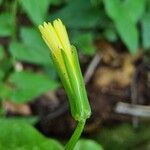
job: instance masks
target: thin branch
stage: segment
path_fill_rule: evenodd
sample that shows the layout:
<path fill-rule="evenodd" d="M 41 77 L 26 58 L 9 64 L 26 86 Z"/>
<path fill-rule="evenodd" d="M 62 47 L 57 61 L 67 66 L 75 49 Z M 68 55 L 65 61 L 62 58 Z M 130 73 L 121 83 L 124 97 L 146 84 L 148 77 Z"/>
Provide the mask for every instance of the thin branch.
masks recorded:
<path fill-rule="evenodd" d="M 76 144 L 82 133 L 83 132 L 86 121 L 87 120 L 83 120 L 83 121 L 78 122 L 78 124 L 73 134 L 70 139 L 65 148 L 65 150 L 73 150 Z"/>
<path fill-rule="evenodd" d="M 100 54 L 96 54 L 90 63 L 85 73 L 84 78 L 85 84 L 87 84 L 90 80 L 92 76 L 93 75 L 95 70 L 99 63 L 101 59 L 99 55 Z"/>
<path fill-rule="evenodd" d="M 130 115 L 138 117 L 141 117 L 150 118 L 150 106 L 140 105 L 130 104 L 128 103 L 118 102 L 115 108 L 115 112 L 118 113 Z"/>

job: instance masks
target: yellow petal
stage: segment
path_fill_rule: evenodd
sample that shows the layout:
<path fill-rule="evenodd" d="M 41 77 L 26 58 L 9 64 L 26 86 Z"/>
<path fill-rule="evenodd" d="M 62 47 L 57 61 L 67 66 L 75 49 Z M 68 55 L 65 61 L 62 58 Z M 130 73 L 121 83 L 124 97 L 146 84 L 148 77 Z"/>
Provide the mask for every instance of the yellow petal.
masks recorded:
<path fill-rule="evenodd" d="M 67 32 L 65 27 L 59 18 L 57 21 L 56 19 L 53 23 L 54 28 L 58 36 L 59 40 L 60 40 L 63 47 L 63 50 L 65 50 L 67 54 L 71 54 L 70 43 Z"/>
<path fill-rule="evenodd" d="M 39 27 L 41 34 L 42 32 L 42 37 L 50 49 L 52 54 L 54 55 L 57 60 L 57 61 L 60 65 L 60 68 L 63 70 L 61 71 L 66 70 L 65 67 L 65 66 L 61 53 L 60 49 L 62 49 L 66 54 L 68 58 L 68 63 L 70 63 L 73 69 L 74 67 L 74 65 L 72 60 L 72 56 L 70 43 L 67 32 L 65 27 L 61 21 L 62 20 L 58 19 L 54 21 L 53 24 L 44 22 L 43 26 L 40 25 Z"/>
<path fill-rule="evenodd" d="M 39 29 L 42 34 L 42 37 L 49 48 L 50 48 L 51 52 L 55 57 L 58 61 L 62 69 L 64 69 L 65 65 L 64 67 L 63 59 L 61 55 L 60 48 L 62 48 L 62 47 L 53 27 L 51 24 L 44 23 L 44 24 L 42 27 L 40 24 Z"/>

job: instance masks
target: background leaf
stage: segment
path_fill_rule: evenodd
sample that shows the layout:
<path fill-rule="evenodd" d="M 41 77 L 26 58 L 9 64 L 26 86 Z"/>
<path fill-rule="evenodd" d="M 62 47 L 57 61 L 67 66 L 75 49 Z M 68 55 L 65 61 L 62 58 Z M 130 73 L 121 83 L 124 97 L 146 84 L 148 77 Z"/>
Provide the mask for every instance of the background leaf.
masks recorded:
<path fill-rule="evenodd" d="M 135 131 L 131 125 L 127 124 L 124 124 L 110 128 L 103 128 L 105 129 L 101 130 L 101 133 L 97 139 L 106 150 L 141 150 L 147 150 L 150 148 L 148 148 L 150 144 L 150 129 L 147 124 L 147 126 L 141 126 L 135 133 Z"/>
<path fill-rule="evenodd" d="M 35 25 L 38 25 L 44 22 L 46 17 L 47 12 L 49 7 L 49 5 L 51 1 L 52 0 L 44 0 L 36 2 L 38 1 L 36 0 L 20 0 L 20 3 L 24 10 L 27 14 L 31 20 Z M 33 12 L 33 8 L 34 6 L 34 10 Z"/>
<path fill-rule="evenodd" d="M 4 0 L 0 0 L 0 6 L 1 4 L 3 1 Z"/>
<path fill-rule="evenodd" d="M 44 64 L 50 64 L 50 59 L 51 61 L 50 57 L 49 50 L 47 46 L 44 42 L 40 34 L 39 30 L 36 30 L 32 28 L 25 28 L 25 27 L 21 29 L 21 36 L 22 42 L 31 50 L 29 51 L 34 50 L 34 53 L 37 53 L 33 55 L 35 56 L 36 54 L 35 60 L 36 58 L 37 63 L 39 59 L 39 63 Z"/>
<path fill-rule="evenodd" d="M 0 80 L 2 80 L 4 76 L 4 73 L 1 69 L 0 71 Z"/>
<path fill-rule="evenodd" d="M 21 71 L 23 72 L 16 72 L 12 73 L 9 79 L 9 82 L 14 85 L 15 88 L 14 89 L 11 94 L 10 99 L 16 102 L 21 103 L 27 102 L 34 99 L 35 98 L 46 92 L 50 90 L 54 90 L 58 87 L 58 83 L 55 81 L 44 75 L 37 74 L 29 72 Z"/>
<path fill-rule="evenodd" d="M 28 124 L 22 121 L 10 120 L 2 119 L 0 122 L 1 126 L 0 127 L 0 149 L 5 150 L 36 150 L 63 150 L 62 146 L 56 141 L 52 139 L 48 139 L 43 136 L 31 126 Z"/>
<path fill-rule="evenodd" d="M 82 139 L 80 140 L 79 140 L 74 149 L 75 150 L 103 150 L 103 149 L 99 144 L 92 140 L 88 140 Z"/>
<path fill-rule="evenodd" d="M 83 33 L 79 32 L 81 33 L 74 34 L 72 40 L 74 45 L 77 45 L 77 48 L 82 52 L 87 55 L 93 55 L 95 53 L 95 49 L 93 41 L 93 35 L 90 33 Z"/>
<path fill-rule="evenodd" d="M 6 12 L 3 13 L 1 13 L 0 16 L 0 35 L 1 37 L 10 36 L 13 34 L 15 26 L 14 28 L 14 19 L 12 13 Z"/>
<path fill-rule="evenodd" d="M 139 35 L 136 25 L 128 19 L 124 17 L 122 19 L 122 17 L 118 19 L 119 20 L 115 22 L 116 28 L 121 38 L 132 54 L 135 54 L 136 53 L 139 46 Z"/>
<path fill-rule="evenodd" d="M 68 1 L 68 4 L 64 7 L 51 16 L 51 20 L 58 18 L 62 19 L 65 23 L 67 27 L 72 28 L 93 28 L 97 26 L 101 23 L 102 20 L 100 18 L 101 14 L 99 10 L 97 8 L 93 7 L 92 6 L 89 0 L 85 0 L 79 1 L 81 0 L 77 0 L 75 1 Z"/>
<path fill-rule="evenodd" d="M 4 58 L 5 54 L 4 49 L 0 44 L 0 61 Z"/>
<path fill-rule="evenodd" d="M 8 58 L 4 58 L 1 62 L 0 60 L 0 71 L 3 72 L 3 77 L 8 74 L 11 69 L 13 64 L 12 63 L 12 59 Z"/>
<path fill-rule="evenodd" d="M 113 19 L 113 20 L 117 20 L 123 15 L 124 15 L 134 22 L 134 23 L 138 23 L 137 22 L 143 15 L 145 11 L 146 0 L 126 0 L 122 1 L 118 0 L 110 1 L 112 0 L 104 0 L 103 3 L 104 1 L 106 11 L 109 17 Z"/>
<path fill-rule="evenodd" d="M 146 14 L 142 20 L 142 36 L 143 42 L 142 40 L 143 44 L 143 47 L 146 49 L 150 48 L 150 14 L 147 15 Z"/>
<path fill-rule="evenodd" d="M 21 31 L 21 35 L 22 43 L 18 42 L 12 42 L 10 45 L 10 46 L 9 50 L 12 56 L 17 59 L 21 61 L 24 61 L 29 63 L 33 63 L 39 65 L 49 65 L 51 64 L 51 60 L 49 52 L 49 50 L 43 41 L 41 37 L 39 32 L 36 30 L 32 28 L 22 28 Z"/>
<path fill-rule="evenodd" d="M 105 9 L 108 15 L 113 21 L 116 28 L 122 40 L 128 48 L 132 54 L 135 54 L 137 50 L 139 47 L 139 35 L 137 27 L 137 24 L 136 24 L 140 18 L 141 18 L 145 11 L 145 7 L 146 1 L 144 0 L 143 1 L 139 0 L 135 1 L 136 0 L 127 0 L 123 1 L 117 0 L 112 1 L 110 0 L 103 0 L 105 7 Z"/>
<path fill-rule="evenodd" d="M 132 21 L 136 23 L 140 20 L 143 15 L 145 11 L 146 0 L 141 0 L 143 1 L 139 0 L 125 0 L 124 3 L 124 10 L 127 10 L 126 13 L 127 14 L 129 18 L 131 18 Z"/>
<path fill-rule="evenodd" d="M 12 90 L 11 89 L 11 88 L 6 85 L 2 82 L 0 82 L 0 100 L 3 99 L 1 100 L 8 99 L 9 98 Z"/>
<path fill-rule="evenodd" d="M 117 37 L 116 30 L 115 30 L 112 28 L 107 27 L 104 31 L 103 34 L 106 39 L 111 42 L 113 42 L 117 41 Z"/>
<path fill-rule="evenodd" d="M 122 8 L 120 6 L 120 0 L 113 0 L 115 1 L 107 0 L 103 0 L 105 8 L 105 10 L 107 14 L 111 19 L 116 20 L 120 14 L 121 11 L 122 13 Z"/>

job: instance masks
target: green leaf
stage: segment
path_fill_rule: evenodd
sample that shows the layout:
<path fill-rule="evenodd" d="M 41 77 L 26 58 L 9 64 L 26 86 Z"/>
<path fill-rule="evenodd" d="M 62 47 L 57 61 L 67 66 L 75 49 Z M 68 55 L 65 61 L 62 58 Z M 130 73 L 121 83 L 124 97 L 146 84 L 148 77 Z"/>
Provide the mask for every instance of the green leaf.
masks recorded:
<path fill-rule="evenodd" d="M 121 37 L 122 40 L 128 48 L 129 50 L 132 54 L 136 53 L 137 50 L 139 46 L 139 35 L 136 23 L 138 20 L 142 15 L 144 11 L 144 0 L 143 3 L 138 0 L 139 1 L 130 2 L 131 0 L 126 1 L 114 0 L 115 1 L 109 0 L 103 0 L 103 1 L 105 5 L 106 12 L 111 19 L 112 19 L 120 37 Z M 136 10 L 137 7 L 137 9 L 139 8 L 141 10 Z M 140 2 L 142 5 L 142 6 L 139 4 Z M 134 7 L 134 11 L 132 10 Z M 135 3 L 138 2 L 138 4 Z M 129 10 L 129 11 L 126 10 L 130 9 Z"/>
<path fill-rule="evenodd" d="M 28 45 L 32 45 L 33 43 L 34 47 L 39 47 L 39 45 L 41 49 L 45 44 L 42 43 L 44 43 L 42 37 L 41 39 L 41 35 L 38 29 L 33 28 L 29 27 L 22 27 L 21 30 L 21 35 L 20 35 L 22 40 L 24 44 Z"/>
<path fill-rule="evenodd" d="M 106 12 L 111 19 L 115 20 L 117 18 L 119 18 L 117 17 L 121 14 L 119 13 L 122 12 L 122 10 L 120 4 L 120 0 L 116 0 L 112 1 L 113 0 L 103 0 L 105 7 Z"/>
<path fill-rule="evenodd" d="M 146 0 L 125 0 L 124 3 L 124 10 L 128 16 L 130 18 L 131 18 L 132 21 L 136 23 L 140 20 L 143 15 L 145 11 L 146 5 Z"/>
<path fill-rule="evenodd" d="M 103 150 L 102 146 L 95 142 L 96 141 L 90 140 L 80 139 L 82 140 L 79 140 L 74 149 L 75 150 Z"/>
<path fill-rule="evenodd" d="M 12 13 L 4 12 L 0 14 L 0 36 L 4 37 L 7 36 L 11 36 L 13 34 L 14 30 L 14 19 Z"/>
<path fill-rule="evenodd" d="M 4 73 L 1 69 L 0 71 L 0 81 L 3 79 L 5 74 Z"/>
<path fill-rule="evenodd" d="M 35 25 L 38 25 L 44 22 L 46 18 L 47 13 L 51 0 L 44 0 L 40 1 L 34 0 L 20 0 L 20 3 L 24 10 L 27 14 L 28 16 Z"/>
<path fill-rule="evenodd" d="M 3 0 L 0 0 L 0 6 L 2 4 Z"/>
<path fill-rule="evenodd" d="M 13 122 L 25 122 L 32 125 L 35 125 L 38 122 L 39 119 L 38 119 L 38 117 L 35 117 L 35 116 L 14 116 L 9 118 L 5 118 L 4 116 L 3 117 L 0 117 L 0 122 L 4 120 L 5 121 L 5 120 L 8 120 L 8 121 L 13 121 Z M 4 108 L 5 109 L 5 108 Z M 5 111 L 6 111 L 6 110 Z"/>
<path fill-rule="evenodd" d="M 122 40 L 128 48 L 130 52 L 130 53 L 135 54 L 137 51 L 139 44 L 138 46 L 139 42 L 139 35 L 138 30 L 135 24 L 127 18 L 124 17 L 124 18 L 117 19 L 120 21 L 116 21 L 115 24 L 117 30 Z"/>
<path fill-rule="evenodd" d="M 0 61 L 4 58 L 5 54 L 4 52 L 4 48 L 0 45 Z"/>
<path fill-rule="evenodd" d="M 81 33 L 81 32 L 77 34 L 74 34 L 73 40 L 74 46 L 75 44 L 78 48 L 80 50 L 85 54 L 89 55 L 93 55 L 95 52 L 95 48 L 93 42 L 93 35 L 90 33 Z"/>
<path fill-rule="evenodd" d="M 145 15 L 143 19 L 142 20 L 142 40 L 143 46 L 145 49 L 149 49 L 150 47 L 150 13 L 149 15 Z"/>
<path fill-rule="evenodd" d="M 141 18 L 145 11 L 146 0 L 126 0 L 122 1 L 118 0 L 103 0 L 103 3 L 104 1 L 106 11 L 110 18 L 112 18 L 114 20 L 119 19 L 122 15 L 126 15 L 126 17 L 127 17 L 135 23 L 137 23 L 137 21 Z"/>
<path fill-rule="evenodd" d="M 28 62 L 38 64 L 40 62 L 34 49 L 29 49 L 25 44 L 17 42 L 11 42 L 10 45 L 9 50 L 12 56 L 16 59 L 20 61 Z"/>
<path fill-rule="evenodd" d="M 8 99 L 10 95 L 12 90 L 9 88 L 11 87 L 9 87 L 3 83 L 1 81 L 0 83 L 0 99 Z"/>
<path fill-rule="evenodd" d="M 106 39 L 111 42 L 115 42 L 117 40 L 117 36 L 116 32 L 113 28 L 109 28 L 107 27 L 104 31 L 104 33 L 103 34 Z"/>
<path fill-rule="evenodd" d="M 4 76 L 3 76 L 4 78 L 5 74 L 7 74 L 10 70 L 12 66 L 12 60 L 8 58 L 4 58 L 1 62 L 0 60 L 0 70 Z"/>
<path fill-rule="evenodd" d="M 51 61 L 48 47 L 45 44 L 42 38 L 41 37 L 39 30 L 35 30 L 34 28 L 30 28 L 25 27 L 21 28 L 21 38 L 23 42 L 31 51 L 32 48 L 32 52 L 34 49 L 34 53 L 36 53 L 32 58 L 33 60 L 35 55 L 36 57 L 34 58 L 38 61 L 39 59 L 39 63 L 42 64 L 50 64 Z"/>
<path fill-rule="evenodd" d="M 2 119 L 0 122 L 1 126 L 0 127 L 0 149 L 5 150 L 63 150 L 62 146 L 55 140 L 51 139 L 48 139 L 42 135 L 30 125 L 22 121 L 10 120 Z"/>
<path fill-rule="evenodd" d="M 51 5 L 56 5 L 57 6 L 62 4 L 63 3 L 65 2 L 61 0 L 51 0 Z"/>
<path fill-rule="evenodd" d="M 9 78 L 9 82 L 14 85 L 15 88 L 14 88 L 12 93 L 11 94 L 10 99 L 16 102 L 21 103 L 27 102 L 30 101 L 44 93 L 50 90 L 54 90 L 58 87 L 58 83 L 50 78 L 46 76 L 41 74 L 37 74 L 29 72 L 21 71 L 23 72 L 16 72 L 12 73 L 10 77 Z"/>
<path fill-rule="evenodd" d="M 21 31 L 21 35 L 22 43 L 16 42 L 12 42 L 10 45 L 10 46 L 9 50 L 13 57 L 21 61 L 24 61 L 29 63 L 33 63 L 39 65 L 50 65 L 51 63 L 51 61 L 49 51 L 45 44 L 44 43 L 38 31 L 32 28 L 22 28 Z"/>
<path fill-rule="evenodd" d="M 48 63 L 47 59 L 44 59 L 43 54 L 40 53 L 40 49 L 31 48 L 26 45 L 22 43 L 16 42 L 12 42 L 10 45 L 9 50 L 12 56 L 16 59 L 20 61 L 31 63 L 41 65 L 46 65 L 50 62 L 50 58 L 49 56 L 49 61 Z M 45 56 L 48 57 L 48 56 L 49 55 Z"/>
<path fill-rule="evenodd" d="M 60 10 L 59 10 L 52 15 L 51 16 L 51 20 L 55 20 L 53 19 L 59 18 L 63 20 L 64 23 L 65 21 L 66 26 L 68 26 L 70 28 L 96 28 L 94 27 L 99 26 L 102 21 L 101 18 L 101 16 L 104 15 L 100 13 L 100 10 L 96 7 L 92 7 L 90 0 L 85 0 L 79 1 L 81 0 L 78 0 L 74 1 L 69 1 L 67 5 Z"/>

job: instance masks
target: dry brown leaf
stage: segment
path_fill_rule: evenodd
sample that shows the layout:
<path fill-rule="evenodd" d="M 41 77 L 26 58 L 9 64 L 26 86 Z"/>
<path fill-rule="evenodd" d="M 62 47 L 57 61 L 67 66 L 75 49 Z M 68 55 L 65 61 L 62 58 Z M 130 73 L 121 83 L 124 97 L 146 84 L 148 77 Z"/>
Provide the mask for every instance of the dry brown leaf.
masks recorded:
<path fill-rule="evenodd" d="M 8 101 L 4 101 L 3 106 L 6 111 L 6 112 L 10 112 L 14 114 L 25 115 L 26 116 L 31 115 L 31 111 L 30 107 L 26 104 L 17 104 L 13 102 Z"/>

